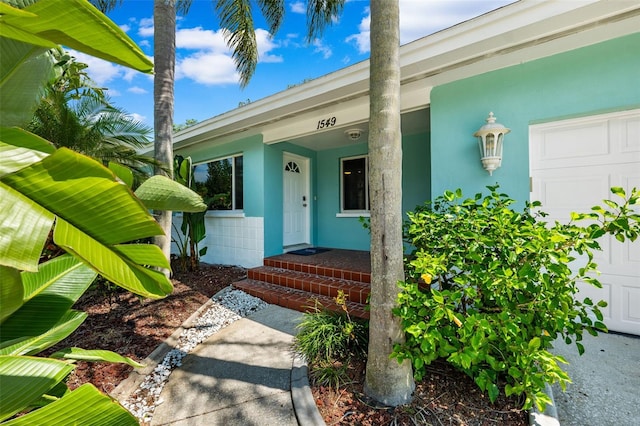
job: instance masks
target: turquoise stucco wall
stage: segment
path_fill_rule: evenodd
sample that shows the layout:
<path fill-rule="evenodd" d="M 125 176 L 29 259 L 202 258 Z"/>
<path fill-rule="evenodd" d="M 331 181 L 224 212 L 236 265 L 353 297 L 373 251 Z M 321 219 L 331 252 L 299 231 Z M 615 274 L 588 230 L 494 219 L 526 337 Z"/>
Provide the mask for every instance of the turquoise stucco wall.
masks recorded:
<path fill-rule="evenodd" d="M 309 158 L 310 162 L 310 197 L 312 201 L 316 191 L 315 182 L 316 152 L 286 142 L 273 145 L 264 146 L 265 154 L 264 178 L 265 200 L 264 228 L 265 236 L 265 256 L 281 254 L 283 249 L 283 153 L 287 152 Z M 311 242 L 315 245 L 316 216 L 312 215 L 310 220 Z"/>
<path fill-rule="evenodd" d="M 256 136 L 221 145 L 212 146 L 205 143 L 190 147 L 175 150 L 175 154 L 183 155 L 184 157 L 191 156 L 193 163 L 201 163 L 236 154 L 243 154 L 243 158 L 244 178 L 243 182 L 244 198 L 244 214 L 248 217 L 260 217 L 264 216 L 265 207 L 264 192 L 264 147 L 261 136 Z"/>
<path fill-rule="evenodd" d="M 317 152 L 317 200 L 316 204 L 317 220 L 317 246 L 361 250 L 369 250 L 370 240 L 368 232 L 359 221 L 359 217 L 335 217 L 340 210 L 340 159 L 342 158 L 367 154 L 368 148 L 366 143 L 360 143 L 337 149 Z M 424 133 L 403 137 L 403 208 L 406 212 L 430 198 L 429 165 L 429 134 Z"/>
<path fill-rule="evenodd" d="M 519 201 L 521 207 L 529 197 L 529 158 L 528 137 L 529 125 L 560 119 L 635 108 L 640 105 L 640 33 L 565 53 L 462 80 L 434 88 L 431 93 L 431 125 L 432 137 L 431 152 L 432 170 L 431 188 L 433 198 L 447 190 L 461 188 L 467 196 L 486 190 L 485 186 L 499 183 L 502 191 Z M 477 144 L 472 134 L 481 126 L 490 111 L 494 112 L 499 122 L 512 130 L 505 138 L 502 167 L 490 175 L 482 169 Z"/>

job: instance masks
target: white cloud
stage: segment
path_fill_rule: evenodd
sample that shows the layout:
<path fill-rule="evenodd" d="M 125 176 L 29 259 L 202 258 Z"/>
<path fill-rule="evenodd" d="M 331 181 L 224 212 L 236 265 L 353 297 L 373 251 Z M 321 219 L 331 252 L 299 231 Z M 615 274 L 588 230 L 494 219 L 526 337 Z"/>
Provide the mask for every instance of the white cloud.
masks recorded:
<path fill-rule="evenodd" d="M 231 56 L 221 53 L 202 51 L 198 52 L 185 58 L 176 64 L 176 79 L 184 78 L 188 78 L 200 84 L 209 85 L 236 83 L 240 80 Z"/>
<path fill-rule="evenodd" d="M 281 42 L 281 44 L 283 48 L 296 47 L 301 47 L 301 45 L 299 41 L 300 35 L 297 33 L 287 33 L 285 37 Z"/>
<path fill-rule="evenodd" d="M 152 37 L 154 34 L 154 23 L 153 18 L 144 18 L 140 20 L 139 24 L 138 35 L 142 37 Z"/>
<path fill-rule="evenodd" d="M 133 86 L 129 88 L 128 87 L 127 92 L 128 92 L 136 94 L 145 94 L 149 92 L 145 89 L 138 86 Z"/>
<path fill-rule="evenodd" d="M 69 50 L 68 53 L 77 59 L 77 61 L 87 64 L 89 66 L 87 70 L 89 75 L 99 86 L 103 86 L 107 83 L 116 79 L 122 78 L 125 74 L 126 69 L 124 67 L 112 63 L 77 51 Z"/>
<path fill-rule="evenodd" d="M 141 47 L 151 47 L 151 42 L 150 44 L 149 40 L 142 40 L 137 44 Z"/>
<path fill-rule="evenodd" d="M 137 113 L 131 113 L 127 115 L 130 115 L 135 121 L 144 122 L 145 122 L 146 118 L 147 117 Z"/>
<path fill-rule="evenodd" d="M 360 54 L 369 52 L 370 48 L 370 30 L 369 32 L 370 22 L 371 18 L 368 6 L 365 11 L 367 14 L 361 21 L 358 27 L 359 33 L 351 35 L 344 40 L 348 43 L 355 43 Z"/>
<path fill-rule="evenodd" d="M 119 27 L 122 31 L 126 33 L 127 32 L 131 29 L 130 25 L 124 24 L 123 25 L 119 25 Z"/>
<path fill-rule="evenodd" d="M 210 30 L 205 30 L 201 27 L 194 27 L 196 28 L 178 29 L 176 33 L 176 48 L 180 48 L 198 50 L 205 50 L 219 51 L 217 52 L 228 50 L 224 37 L 223 30 L 214 31 Z"/>
<path fill-rule="evenodd" d="M 77 61 L 88 65 L 87 72 L 89 76 L 98 86 L 107 87 L 109 83 L 123 80 L 129 82 L 138 76 L 148 76 L 152 77 L 151 75 L 142 73 L 133 69 L 116 64 L 73 50 L 67 50 L 71 56 L 75 57 Z M 111 88 L 108 93 L 111 96 L 120 96 L 120 93 Z"/>
<path fill-rule="evenodd" d="M 333 53 L 331 48 L 330 47 L 323 44 L 323 42 L 319 39 L 315 39 L 312 44 L 314 47 L 314 53 L 321 53 L 324 59 L 327 59 L 332 56 Z"/>
<path fill-rule="evenodd" d="M 514 0 L 492 0 L 480 2 L 476 0 L 400 0 L 400 34 L 401 44 L 405 44 L 438 31 L 442 30 L 469 19 L 512 2 Z M 368 7 L 364 10 L 365 15 L 358 27 L 359 32 L 346 38 L 346 42 L 353 43 L 357 46 L 359 53 L 367 53 L 370 49 L 369 33 L 370 21 L 370 11 Z"/>
<path fill-rule="evenodd" d="M 296 1 L 289 4 L 291 12 L 294 13 L 301 14 L 305 14 L 306 12 L 306 8 L 304 2 L 300 1 Z"/>
<path fill-rule="evenodd" d="M 263 29 L 257 29 L 255 32 L 256 37 L 256 41 L 258 49 L 258 62 L 267 63 L 276 63 L 283 62 L 282 56 L 270 54 L 269 52 L 279 47 L 278 43 L 275 43 L 269 32 Z"/>
<path fill-rule="evenodd" d="M 206 30 L 201 27 L 178 29 L 176 36 L 176 47 L 182 50 L 179 54 L 176 65 L 176 79 L 187 78 L 204 85 L 211 85 L 236 83 L 240 80 L 229 49 L 226 43 L 223 31 Z M 270 62 L 283 62 L 282 56 L 270 53 L 279 46 L 270 36 L 269 32 L 263 29 L 256 29 L 256 39 L 258 50 L 258 61 L 263 63 Z M 185 51 L 192 51 L 185 55 L 179 55 Z"/>

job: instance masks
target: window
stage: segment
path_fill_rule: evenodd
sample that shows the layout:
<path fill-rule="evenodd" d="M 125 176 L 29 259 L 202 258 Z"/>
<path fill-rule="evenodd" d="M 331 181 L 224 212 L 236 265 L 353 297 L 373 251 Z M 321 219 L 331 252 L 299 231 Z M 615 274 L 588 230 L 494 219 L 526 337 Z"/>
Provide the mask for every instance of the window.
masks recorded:
<path fill-rule="evenodd" d="M 193 179 L 193 188 L 195 192 L 199 193 L 207 204 L 209 210 L 243 210 L 243 155 L 238 155 L 196 165 L 194 168 Z"/>
<path fill-rule="evenodd" d="M 369 199 L 368 172 L 368 156 L 345 158 L 341 160 L 341 208 L 342 212 L 366 212 L 370 210 Z"/>

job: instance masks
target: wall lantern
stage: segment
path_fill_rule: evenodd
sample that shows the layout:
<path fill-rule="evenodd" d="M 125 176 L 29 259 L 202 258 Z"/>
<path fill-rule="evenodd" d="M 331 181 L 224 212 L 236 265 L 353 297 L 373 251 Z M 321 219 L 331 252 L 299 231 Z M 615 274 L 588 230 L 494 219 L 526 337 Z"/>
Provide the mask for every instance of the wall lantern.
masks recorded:
<path fill-rule="evenodd" d="M 477 131 L 473 134 L 478 138 L 478 142 L 483 168 L 488 171 L 491 176 L 492 172 L 501 166 L 504 136 L 511 131 L 501 124 L 496 123 L 496 117 L 490 112 L 485 124 Z"/>

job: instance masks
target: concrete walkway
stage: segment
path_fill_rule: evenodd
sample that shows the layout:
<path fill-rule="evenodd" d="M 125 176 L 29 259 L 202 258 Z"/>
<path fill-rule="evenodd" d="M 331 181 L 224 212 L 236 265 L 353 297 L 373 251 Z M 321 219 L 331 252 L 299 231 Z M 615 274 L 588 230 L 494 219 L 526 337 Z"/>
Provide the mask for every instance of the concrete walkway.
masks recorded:
<path fill-rule="evenodd" d="M 585 332 L 584 339 L 585 353 L 580 357 L 575 344 L 567 345 L 562 341 L 557 342 L 552 352 L 561 355 L 568 361 L 569 365 L 561 366 L 569 375 L 573 382 L 567 386 L 567 391 L 563 393 L 559 386 L 553 386 L 553 392 L 559 421 L 561 426 L 602 426 L 606 425 L 631 426 L 640 424 L 640 337 L 612 334 L 600 334 L 594 337 Z"/>
<path fill-rule="evenodd" d="M 301 313 L 271 305 L 249 317 L 240 319 L 212 336 L 184 358 L 182 366 L 174 370 L 161 394 L 163 402 L 156 410 L 151 425 L 208 425 L 243 426 L 298 425 L 291 395 L 293 359 L 291 345 Z"/>

